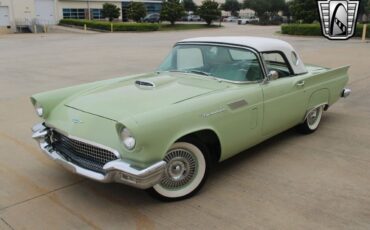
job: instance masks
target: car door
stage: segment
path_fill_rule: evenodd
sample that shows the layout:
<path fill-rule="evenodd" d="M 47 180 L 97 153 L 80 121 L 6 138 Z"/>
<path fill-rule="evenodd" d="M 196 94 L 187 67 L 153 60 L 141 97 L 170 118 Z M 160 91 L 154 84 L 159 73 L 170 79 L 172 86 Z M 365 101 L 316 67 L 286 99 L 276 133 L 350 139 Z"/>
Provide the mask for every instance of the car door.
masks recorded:
<path fill-rule="evenodd" d="M 263 96 L 264 98 L 263 109 L 264 113 L 263 118 L 262 133 L 264 137 L 274 135 L 291 127 L 301 122 L 304 117 L 306 105 L 304 81 L 305 75 L 294 75 L 287 59 L 283 53 L 277 51 L 275 52 L 270 52 L 262 53 L 262 57 L 264 61 L 267 73 L 271 73 L 271 71 L 275 71 L 279 74 L 277 79 L 271 79 L 263 84 L 262 85 Z"/>

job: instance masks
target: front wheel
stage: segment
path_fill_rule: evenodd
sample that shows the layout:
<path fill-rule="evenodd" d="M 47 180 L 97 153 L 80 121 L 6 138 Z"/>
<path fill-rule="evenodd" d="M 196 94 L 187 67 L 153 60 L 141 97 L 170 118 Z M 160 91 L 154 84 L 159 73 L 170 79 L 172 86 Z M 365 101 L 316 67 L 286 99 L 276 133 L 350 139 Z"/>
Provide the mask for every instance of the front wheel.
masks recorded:
<path fill-rule="evenodd" d="M 321 119 L 323 111 L 323 106 L 320 106 L 312 110 L 308 113 L 306 118 L 305 121 L 301 124 L 297 126 L 298 131 L 299 131 L 302 133 L 307 134 L 312 133 L 318 129 Z"/>
<path fill-rule="evenodd" d="M 160 183 L 148 190 L 149 193 L 156 198 L 166 201 L 172 201 L 186 199 L 196 194 L 201 188 L 205 182 L 208 170 L 207 166 L 207 162 L 209 158 L 206 148 L 187 142 L 177 142 L 171 146 L 164 159 L 167 164 L 163 177 Z"/>

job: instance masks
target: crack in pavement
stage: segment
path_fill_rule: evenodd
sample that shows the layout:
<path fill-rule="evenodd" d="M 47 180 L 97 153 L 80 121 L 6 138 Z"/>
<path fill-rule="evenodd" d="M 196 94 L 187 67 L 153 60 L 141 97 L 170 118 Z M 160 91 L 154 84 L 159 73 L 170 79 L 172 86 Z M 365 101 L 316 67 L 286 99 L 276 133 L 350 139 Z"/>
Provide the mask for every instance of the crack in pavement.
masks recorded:
<path fill-rule="evenodd" d="M 14 228 L 6 221 L 1 217 L 0 218 L 5 224 L 7 226 L 11 229 L 14 230 Z"/>
<path fill-rule="evenodd" d="M 39 198 L 53 193 L 64 189 L 67 188 L 74 186 L 81 183 L 87 179 L 83 179 L 76 182 L 66 185 L 62 187 L 58 188 L 55 189 L 42 194 L 32 197 L 22 201 L 17 202 L 7 206 L 0 208 L 0 212 L 1 211 L 17 206 L 33 200 Z"/>

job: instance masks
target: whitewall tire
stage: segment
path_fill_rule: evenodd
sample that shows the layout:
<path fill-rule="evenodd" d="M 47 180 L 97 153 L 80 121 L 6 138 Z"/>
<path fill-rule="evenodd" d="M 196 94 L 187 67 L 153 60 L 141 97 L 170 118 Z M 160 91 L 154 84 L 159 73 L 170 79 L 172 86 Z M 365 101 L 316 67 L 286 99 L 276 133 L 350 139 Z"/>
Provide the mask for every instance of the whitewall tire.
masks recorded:
<path fill-rule="evenodd" d="M 164 160 L 167 164 L 164 174 L 160 183 L 149 189 L 150 194 L 162 200 L 171 201 L 184 199 L 192 196 L 200 190 L 206 179 L 208 170 L 207 165 L 208 159 L 209 159 L 207 150 L 202 146 L 196 145 L 189 142 L 178 142 L 173 144 L 166 154 Z"/>
<path fill-rule="evenodd" d="M 303 133 L 306 134 L 312 133 L 313 132 L 317 130 L 318 128 L 322 117 L 324 106 L 319 106 L 309 111 L 304 122 L 298 126 L 298 130 Z"/>

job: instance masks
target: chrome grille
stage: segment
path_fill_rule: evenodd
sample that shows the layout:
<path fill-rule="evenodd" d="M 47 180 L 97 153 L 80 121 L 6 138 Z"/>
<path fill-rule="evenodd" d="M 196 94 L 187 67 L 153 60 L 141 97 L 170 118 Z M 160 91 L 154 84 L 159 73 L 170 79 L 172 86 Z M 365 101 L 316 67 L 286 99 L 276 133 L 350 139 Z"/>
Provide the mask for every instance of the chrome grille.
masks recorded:
<path fill-rule="evenodd" d="M 53 147 L 68 160 L 80 166 L 97 172 L 104 173 L 103 167 L 107 162 L 112 161 L 118 159 L 118 158 L 115 154 L 108 150 L 100 148 L 96 146 L 88 144 L 84 142 L 72 139 L 58 132 L 53 131 L 51 137 L 51 142 Z"/>

